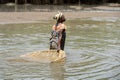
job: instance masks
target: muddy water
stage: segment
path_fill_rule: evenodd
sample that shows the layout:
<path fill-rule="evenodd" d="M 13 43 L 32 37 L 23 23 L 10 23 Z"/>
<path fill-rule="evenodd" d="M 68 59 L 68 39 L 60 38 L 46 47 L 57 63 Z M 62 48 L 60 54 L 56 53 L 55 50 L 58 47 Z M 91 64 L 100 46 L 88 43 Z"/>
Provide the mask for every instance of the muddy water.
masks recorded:
<path fill-rule="evenodd" d="M 27 61 L 20 59 L 19 56 L 24 54 L 29 53 L 34 51 L 45 50 L 49 48 L 49 40 L 51 29 L 51 24 L 55 23 L 51 21 L 47 21 L 47 23 L 23 24 L 1 24 L 0 27 L 0 80 L 6 79 L 7 80 L 99 80 L 119 80 L 120 78 L 120 22 L 120 18 L 88 18 L 86 19 L 82 19 L 70 20 L 66 22 L 67 27 L 68 25 L 67 32 L 67 38 L 66 42 L 65 51 L 67 55 L 67 58 L 65 62 L 55 63 L 46 63 Z"/>
<path fill-rule="evenodd" d="M 20 5 L 16 5 L 13 3 L 10 3 L 6 4 L 0 4 L 0 12 L 28 12 L 29 10 L 29 12 L 33 11 L 38 12 L 36 11 L 44 12 L 48 11 L 46 12 L 51 11 L 67 11 L 80 10 L 81 9 L 78 5 L 78 9 L 75 8 L 77 7 L 73 7 L 68 5 L 34 5 L 30 4 Z"/>

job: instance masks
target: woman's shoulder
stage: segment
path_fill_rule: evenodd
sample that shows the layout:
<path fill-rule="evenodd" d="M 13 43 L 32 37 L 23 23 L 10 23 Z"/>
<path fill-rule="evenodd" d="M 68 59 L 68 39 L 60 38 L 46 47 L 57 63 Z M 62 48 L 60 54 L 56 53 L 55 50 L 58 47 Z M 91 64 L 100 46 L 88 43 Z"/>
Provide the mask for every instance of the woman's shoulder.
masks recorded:
<path fill-rule="evenodd" d="M 61 23 L 61 29 L 67 29 L 67 26 L 65 24 Z"/>
<path fill-rule="evenodd" d="M 52 30 L 57 30 L 58 31 L 62 29 L 67 29 L 67 26 L 65 24 L 61 23 L 56 27 L 56 25 L 54 25 L 52 26 Z"/>

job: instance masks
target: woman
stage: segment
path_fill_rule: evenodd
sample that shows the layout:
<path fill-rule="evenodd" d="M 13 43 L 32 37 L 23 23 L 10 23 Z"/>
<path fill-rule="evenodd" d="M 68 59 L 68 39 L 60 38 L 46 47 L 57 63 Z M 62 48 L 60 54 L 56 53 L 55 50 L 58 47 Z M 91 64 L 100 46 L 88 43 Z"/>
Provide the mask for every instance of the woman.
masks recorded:
<path fill-rule="evenodd" d="M 52 18 L 56 20 L 56 24 L 55 25 L 53 25 L 53 27 L 52 27 L 52 36 L 56 33 L 56 36 L 58 37 L 58 41 L 56 42 L 57 43 L 57 49 L 59 51 L 59 50 L 64 50 L 65 40 L 66 39 L 66 27 L 65 24 L 63 22 L 65 22 L 65 18 L 64 15 L 60 12 L 57 14 Z M 50 49 L 52 49 L 51 47 Z M 53 37 L 52 37 L 53 38 Z"/>

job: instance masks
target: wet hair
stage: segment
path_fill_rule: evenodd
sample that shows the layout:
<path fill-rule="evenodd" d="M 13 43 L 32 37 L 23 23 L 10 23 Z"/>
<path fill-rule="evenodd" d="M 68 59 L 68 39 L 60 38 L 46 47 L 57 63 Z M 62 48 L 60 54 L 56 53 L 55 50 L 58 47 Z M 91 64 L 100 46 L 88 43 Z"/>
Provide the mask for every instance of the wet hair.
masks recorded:
<path fill-rule="evenodd" d="M 63 14 L 57 21 L 57 22 L 62 23 L 66 21 L 65 16 Z"/>

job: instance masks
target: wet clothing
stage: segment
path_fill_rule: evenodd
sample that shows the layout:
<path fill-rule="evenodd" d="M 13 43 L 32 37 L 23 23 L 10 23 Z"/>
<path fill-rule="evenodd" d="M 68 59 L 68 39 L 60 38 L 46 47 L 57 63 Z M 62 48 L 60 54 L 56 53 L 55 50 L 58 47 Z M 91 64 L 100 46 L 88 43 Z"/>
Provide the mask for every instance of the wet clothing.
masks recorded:
<path fill-rule="evenodd" d="M 52 31 L 51 34 L 52 37 L 50 39 L 50 49 L 53 49 L 51 50 L 56 49 L 54 50 L 58 49 L 58 43 L 59 35 L 57 31 Z"/>
<path fill-rule="evenodd" d="M 60 46 L 61 50 L 65 50 L 64 49 L 65 44 L 66 36 L 65 28 L 62 33 L 62 36 L 60 44 L 62 44 Z"/>
<path fill-rule="evenodd" d="M 53 30 L 51 35 L 52 37 L 50 41 L 50 49 L 58 49 L 58 43 L 60 35 L 60 31 L 57 31 L 57 27 L 58 25 L 59 24 L 55 25 L 55 29 Z M 66 29 L 62 29 L 62 33 L 61 34 L 62 36 L 60 42 L 60 49 L 63 50 L 64 50 L 65 43 L 66 35 Z M 58 28 L 60 28 L 59 26 Z M 57 46 L 57 47 L 56 48 L 56 46 Z"/>

